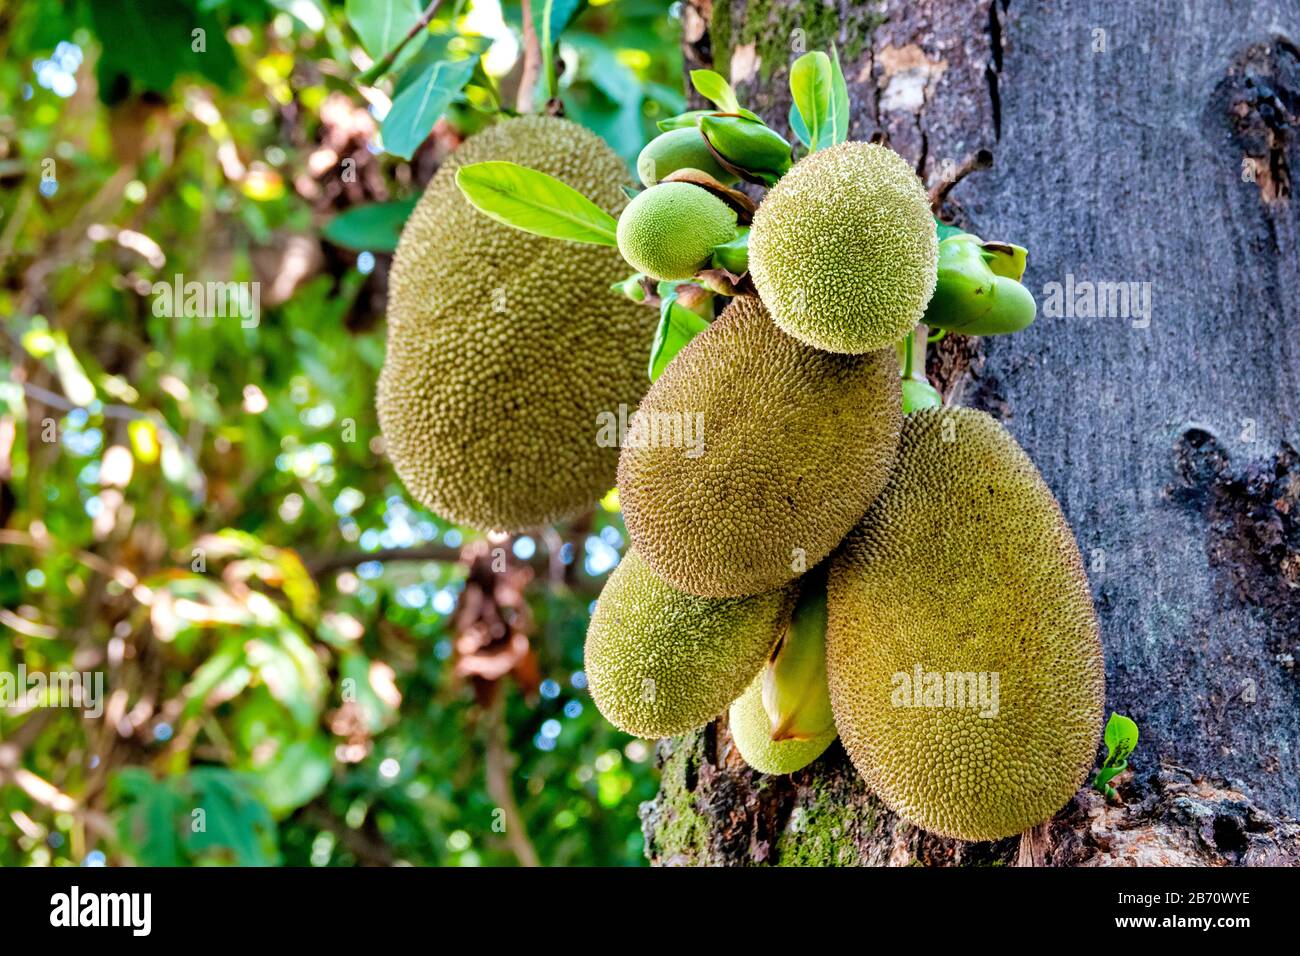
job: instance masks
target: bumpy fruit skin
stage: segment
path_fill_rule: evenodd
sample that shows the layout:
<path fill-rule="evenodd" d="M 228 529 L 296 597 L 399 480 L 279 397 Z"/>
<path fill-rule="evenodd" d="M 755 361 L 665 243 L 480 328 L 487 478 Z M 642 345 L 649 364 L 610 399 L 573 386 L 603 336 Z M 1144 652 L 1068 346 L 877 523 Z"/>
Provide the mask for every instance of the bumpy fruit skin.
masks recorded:
<path fill-rule="evenodd" d="M 849 756 L 873 790 L 900 816 L 933 833 L 965 840 L 992 840 L 1021 832 L 1049 818 L 1074 795 L 1094 761 L 1104 699 L 1104 670 L 1098 623 L 1076 543 L 1055 499 L 1026 454 L 1003 427 L 984 413 L 965 408 L 925 409 L 906 418 L 895 475 L 837 556 L 829 577 L 828 680 L 836 725 Z M 924 672 L 999 674 L 996 716 L 982 717 L 978 706 L 902 706 L 900 673 L 912 678 L 918 663 Z"/>
<path fill-rule="evenodd" d="M 938 239 L 926 190 L 905 159 L 881 145 L 848 142 L 809 155 L 798 162 L 765 197 L 755 216 L 750 237 L 750 270 L 757 290 L 779 327 L 807 344 L 833 352 L 857 354 L 885 347 L 906 335 L 921 318 L 936 285 Z"/>
<path fill-rule="evenodd" d="M 617 229 L 618 248 L 626 261 L 638 270 L 661 280 L 688 279 L 707 263 L 713 247 L 734 238 L 737 220 L 735 211 L 712 193 L 698 186 L 682 182 L 668 182 L 653 186 L 636 196 L 619 217 Z"/>
<path fill-rule="evenodd" d="M 690 593 L 710 597 L 745 596 L 780 587 L 817 564 L 836 547 L 883 488 L 894 460 L 901 423 L 899 375 L 893 349 L 860 356 L 835 355 L 806 346 L 777 329 L 756 297 L 737 297 L 714 323 L 685 346 L 647 393 L 637 413 L 644 422 L 703 421 L 703 454 L 662 441 L 648 448 L 625 444 L 619 463 L 618 484 L 625 522 L 634 545 L 649 564 L 671 584 Z"/>
<path fill-rule="evenodd" d="M 729 726 L 734 741 L 746 763 L 753 768 L 767 774 L 787 774 L 803 768 L 818 758 L 836 738 L 837 734 L 833 725 L 825 733 L 803 740 L 790 740 L 772 741 L 771 736 L 771 722 L 762 702 L 762 674 L 760 673 L 741 697 L 733 702 L 729 710 Z"/>
<path fill-rule="evenodd" d="M 709 175 L 724 185 L 735 183 L 738 177 L 723 168 L 710 151 L 698 127 L 691 126 L 664 132 L 649 142 L 639 154 L 636 166 L 639 178 L 646 187 L 653 186 L 669 174 L 685 168 L 697 169 Z"/>
<path fill-rule="evenodd" d="M 526 117 L 502 122 L 468 139 L 437 172 L 404 228 L 390 275 L 387 351 L 377 390 L 378 415 L 388 455 L 412 497 L 447 519 L 481 529 L 520 530 L 564 518 L 586 508 L 610 488 L 619 449 L 597 446 L 597 415 L 637 401 L 645 389 L 645 361 L 656 323 L 655 313 L 609 290 L 628 271 L 615 249 L 539 238 L 494 222 L 468 204 L 453 181 L 459 166 L 482 161 L 510 160 L 553 174 L 613 214 L 625 203 L 626 165 L 598 137 L 574 124 L 555 118 Z"/>
<path fill-rule="evenodd" d="M 759 672 L 783 627 L 793 601 L 787 590 L 779 590 L 744 599 L 714 600 L 698 598 L 677 591 L 656 575 L 634 550 L 629 550 L 608 580 L 600 596 L 587 633 L 584 667 L 596 707 L 614 726 L 637 736 L 653 738 L 675 735 L 703 725 L 725 710 Z"/>

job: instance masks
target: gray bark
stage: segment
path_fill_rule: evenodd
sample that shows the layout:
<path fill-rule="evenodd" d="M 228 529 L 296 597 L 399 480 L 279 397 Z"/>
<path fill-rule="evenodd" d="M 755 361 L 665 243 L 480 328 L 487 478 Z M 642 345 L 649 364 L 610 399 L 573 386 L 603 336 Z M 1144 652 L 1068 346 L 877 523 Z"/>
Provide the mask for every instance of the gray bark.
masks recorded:
<path fill-rule="evenodd" d="M 1300 344 L 1300 213 L 1291 185 L 1300 157 L 1300 2 L 1180 3 L 895 0 L 867 6 L 814 0 L 695 0 L 685 11 L 688 68 L 716 63 L 738 83 L 743 101 L 782 128 L 789 104 L 786 67 L 800 51 L 838 42 L 851 91 L 855 140 L 883 132 L 930 184 L 980 147 L 993 152 L 994 166 L 960 181 L 945 204 L 945 217 L 987 238 L 1012 240 L 1031 250 L 1025 282 L 1045 308 L 1053 283 L 1122 282 L 1150 290 L 1151 318 L 1047 316 L 1019 335 L 981 340 L 950 336 L 930 357 L 929 372 L 951 402 L 981 407 L 1001 418 L 1038 464 L 1077 534 L 1100 614 L 1107 665 L 1107 707 L 1135 718 L 1142 738 L 1114 807 L 1086 788 L 1049 826 L 997 844 L 962 844 L 930 837 L 895 819 L 858 781 L 838 745 L 813 767 L 789 778 L 766 778 L 743 767 L 722 724 L 660 746 L 665 776 L 660 796 L 644 808 L 648 853 L 655 862 L 752 863 L 1188 862 L 1210 863 L 1300 862 L 1300 683 L 1295 664 L 1300 638 Z"/>

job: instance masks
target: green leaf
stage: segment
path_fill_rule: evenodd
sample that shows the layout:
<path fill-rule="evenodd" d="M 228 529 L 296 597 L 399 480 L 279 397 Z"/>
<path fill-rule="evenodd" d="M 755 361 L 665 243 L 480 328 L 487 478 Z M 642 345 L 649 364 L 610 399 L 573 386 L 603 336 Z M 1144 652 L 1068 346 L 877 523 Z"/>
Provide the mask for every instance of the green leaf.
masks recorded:
<path fill-rule="evenodd" d="M 88 6 L 91 25 L 101 41 L 96 73 L 100 99 L 106 103 L 118 103 L 133 92 L 151 91 L 166 94 L 179 75 L 199 75 L 227 90 L 236 89 L 243 77 L 222 25 L 208 5 L 190 3 L 185 0 L 97 0 Z"/>
<path fill-rule="evenodd" d="M 547 174 L 511 162 L 493 161 L 462 166 L 456 173 L 457 184 L 470 203 L 494 220 L 529 233 L 550 238 L 616 247 L 616 220 L 590 200 L 563 182 Z"/>
<path fill-rule="evenodd" d="M 125 850 L 141 865 L 163 867 L 181 866 L 186 862 L 181 853 L 179 824 L 184 811 L 180 795 L 165 785 L 154 780 L 148 771 L 140 767 L 123 767 L 111 777 L 108 792 L 110 806 L 115 810 L 118 836 Z"/>
<path fill-rule="evenodd" d="M 790 86 L 793 102 L 801 117 L 808 136 L 809 149 L 814 152 L 831 144 L 833 137 L 831 110 L 833 75 L 830 59 L 824 52 L 814 51 L 799 57 L 792 66 L 790 74 Z"/>
<path fill-rule="evenodd" d="M 709 322 L 677 302 L 676 287 L 666 291 L 661 283 L 661 319 L 652 345 L 649 364 L 649 377 L 652 383 L 659 377 L 676 354 L 698 334 L 708 328 Z"/>
<path fill-rule="evenodd" d="M 345 7 L 346 18 L 360 40 L 365 51 L 374 60 L 378 60 L 395 47 L 417 22 L 421 16 L 422 6 L 419 0 L 346 0 Z M 412 47 L 408 45 L 401 56 L 407 56 Z"/>
<path fill-rule="evenodd" d="M 698 127 L 700 119 L 705 116 L 714 114 L 715 110 L 691 110 L 657 122 L 659 130 L 665 132 L 681 128 Z"/>
<path fill-rule="evenodd" d="M 833 43 L 831 48 L 832 90 L 830 106 L 830 125 L 832 133 L 830 145 L 836 145 L 847 141 L 849 132 L 850 110 L 849 95 L 836 48 Z"/>
<path fill-rule="evenodd" d="M 1112 765 L 1126 760 L 1136 747 L 1139 735 L 1138 727 L 1132 719 L 1113 711 L 1104 730 L 1104 740 L 1108 750 L 1106 765 Z"/>
<path fill-rule="evenodd" d="M 714 265 L 727 270 L 735 275 L 742 275 L 748 271 L 748 247 L 750 231 L 749 227 L 738 227 L 736 236 L 727 242 L 714 246 L 712 260 Z"/>
<path fill-rule="evenodd" d="M 385 149 L 391 153 L 408 160 L 428 136 L 439 118 L 468 82 L 473 74 L 477 58 L 470 57 L 460 61 L 437 61 L 417 81 L 413 82 L 397 96 L 382 124 L 382 132 Z"/>
<path fill-rule="evenodd" d="M 317 735 L 308 740 L 296 741 L 287 745 L 267 763 L 256 768 L 255 778 L 257 794 L 273 816 L 281 817 L 306 804 L 319 794 L 330 781 L 333 770 L 333 760 L 328 741 Z"/>
<path fill-rule="evenodd" d="M 369 204 L 352 208 L 333 218 L 322 230 L 323 237 L 337 245 L 359 251 L 372 251 L 391 252 L 395 251 L 401 230 L 417 200 L 413 198 L 406 200 Z"/>
<path fill-rule="evenodd" d="M 249 775 L 234 772 L 222 767 L 197 767 L 174 784 L 186 794 L 182 826 L 188 849 L 194 862 L 210 863 L 217 862 L 243 866 L 269 866 L 278 862 L 278 852 L 275 846 L 276 832 L 270 815 L 256 797 L 254 783 Z M 195 809 L 202 809 L 203 828 L 196 828 Z"/>
<path fill-rule="evenodd" d="M 806 147 L 811 147 L 811 138 L 803 119 L 796 104 L 792 102 L 789 111 L 789 123 L 792 132 L 801 143 Z"/>
<path fill-rule="evenodd" d="M 548 3 L 535 0 L 530 6 L 536 33 L 539 39 L 543 36 L 543 29 L 545 9 L 550 6 L 550 37 L 552 44 L 557 43 L 563 32 L 573 20 L 586 6 L 586 0 L 552 0 Z"/>
<path fill-rule="evenodd" d="M 724 78 L 713 70 L 692 70 L 690 76 L 693 86 L 700 95 L 712 102 L 723 112 L 732 113 L 740 112 L 741 108 L 734 91 Z"/>
<path fill-rule="evenodd" d="M 970 235 L 961 228 L 944 223 L 936 218 L 935 221 L 938 240 L 941 242 L 954 236 L 963 235 Z"/>
<path fill-rule="evenodd" d="M 408 87 L 422 79 L 426 71 L 440 61 L 456 61 L 460 58 L 481 56 L 491 45 L 491 38 L 475 35 L 461 35 L 454 32 L 433 32 L 425 35 L 423 42 L 413 41 L 409 49 L 418 47 L 418 51 L 408 59 L 404 53 L 397 60 L 405 62 L 397 76 L 393 90 L 393 99 L 401 95 Z"/>

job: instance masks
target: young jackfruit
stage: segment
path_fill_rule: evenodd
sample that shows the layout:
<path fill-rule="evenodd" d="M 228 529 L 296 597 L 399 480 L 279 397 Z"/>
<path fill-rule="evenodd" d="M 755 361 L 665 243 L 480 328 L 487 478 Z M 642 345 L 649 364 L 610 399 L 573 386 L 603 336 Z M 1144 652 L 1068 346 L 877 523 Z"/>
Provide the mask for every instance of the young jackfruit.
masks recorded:
<path fill-rule="evenodd" d="M 633 550 L 629 550 L 604 586 L 590 623 L 584 652 L 586 673 L 595 705 L 611 723 L 628 733 L 650 738 L 676 735 L 709 722 L 738 697 L 764 664 L 787 619 L 793 599 L 784 589 L 742 599 L 711 600 L 687 595 L 665 583 Z"/>
<path fill-rule="evenodd" d="M 732 703 L 728 715 L 731 735 L 745 762 L 754 769 L 766 774 L 789 774 L 803 768 L 818 758 L 836 738 L 837 732 L 833 724 L 829 729 L 810 737 L 773 740 L 770 721 L 762 701 L 762 675 L 760 674 L 739 699 Z"/>
<path fill-rule="evenodd" d="M 926 190 L 905 159 L 881 145 L 848 142 L 811 154 L 799 161 L 765 197 L 754 218 L 749 247 L 751 276 L 760 295 L 778 325 L 801 342 L 833 352 L 857 354 L 885 347 L 906 335 L 921 318 L 936 285 L 938 240 Z"/>
<path fill-rule="evenodd" d="M 710 151 L 698 127 L 691 126 L 667 131 L 654 138 L 643 149 L 638 157 L 636 166 L 639 178 L 646 187 L 653 186 L 670 174 L 679 170 L 689 168 L 702 171 L 724 185 L 736 182 L 737 176 L 723 168 Z"/>
<path fill-rule="evenodd" d="M 829 697 L 826 674 L 825 637 L 827 616 L 825 564 L 799 582 L 799 595 L 789 626 L 773 649 L 766 664 L 744 695 L 731 705 L 729 719 L 731 734 L 742 756 L 751 767 L 767 774 L 792 773 L 818 758 L 837 736 Z"/>
<path fill-rule="evenodd" d="M 683 182 L 668 182 L 652 186 L 635 197 L 619 217 L 617 228 L 617 242 L 624 259 L 636 269 L 660 280 L 688 279 L 707 263 L 713 247 L 734 238 L 737 222 L 736 212 L 714 194 L 699 186 Z"/>
<path fill-rule="evenodd" d="M 893 349 L 857 356 L 834 355 L 804 345 L 777 329 L 757 298 L 741 296 L 677 355 L 645 396 L 633 421 L 639 441 L 625 443 L 619 464 L 618 485 L 628 532 L 640 555 L 672 585 L 690 593 L 710 597 L 745 596 L 777 588 L 813 567 L 836 547 L 883 487 L 894 460 L 901 420 L 899 374 Z"/>
<path fill-rule="evenodd" d="M 921 410 L 905 420 L 895 475 L 834 559 L 829 581 L 828 678 L 836 725 L 852 761 L 876 793 L 895 811 L 924 830 L 965 840 L 991 840 L 1019 833 L 1049 818 L 1074 795 L 1093 762 L 1102 713 L 1104 676 L 1098 624 L 1076 543 L 1058 505 L 1030 459 L 1005 430 L 985 413 L 963 408 Z"/>
<path fill-rule="evenodd" d="M 596 416 L 635 403 L 643 392 L 646 352 L 655 329 L 655 313 L 609 290 L 627 272 L 620 256 L 609 247 L 561 242 L 528 234 L 490 220 L 468 204 L 453 179 L 459 166 L 490 160 L 512 160 L 558 177 L 614 214 L 627 201 L 620 187 L 627 181 L 624 162 L 595 135 L 570 122 L 554 118 L 525 117 L 502 122 L 468 139 L 437 172 L 404 228 L 390 275 L 387 349 L 377 393 L 378 415 L 388 455 L 411 495 L 443 517 L 482 529 L 519 530 L 575 514 L 602 496 L 612 484 L 618 450 L 595 442 Z"/>

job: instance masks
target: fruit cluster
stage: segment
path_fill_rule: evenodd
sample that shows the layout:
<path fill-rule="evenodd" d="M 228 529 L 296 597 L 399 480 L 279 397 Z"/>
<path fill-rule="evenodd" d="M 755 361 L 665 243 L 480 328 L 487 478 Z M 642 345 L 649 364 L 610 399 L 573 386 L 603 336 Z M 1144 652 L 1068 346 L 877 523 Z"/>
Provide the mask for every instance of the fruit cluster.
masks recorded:
<path fill-rule="evenodd" d="M 935 833 L 971 840 L 1009 836 L 1047 819 L 1077 790 L 1093 760 L 1103 701 L 1103 670 L 1097 620 L 1075 541 L 1049 488 L 1007 430 L 981 411 L 944 406 L 923 373 L 927 329 L 984 335 L 1018 331 L 1034 319 L 1034 299 L 1020 283 L 1026 250 L 937 223 L 927 191 L 907 162 L 884 146 L 847 141 L 847 97 L 836 62 L 819 52 L 794 64 L 792 125 L 806 150 L 796 163 L 790 144 L 738 101 L 721 76 L 698 70 L 693 80 L 716 107 L 672 117 L 636 164 L 644 188 L 626 202 L 601 146 L 562 119 L 510 119 L 471 140 L 428 190 L 398 247 L 380 417 L 397 469 L 417 497 L 441 513 L 487 528 L 514 530 L 574 512 L 597 496 L 611 457 L 591 439 L 598 411 L 637 401 L 638 440 L 617 453 L 617 485 L 632 546 L 605 586 L 592 618 L 584 657 L 592 694 L 601 712 L 622 730 L 652 738 L 700 727 L 727 709 L 739 753 L 760 772 L 789 773 L 815 760 L 838 737 L 870 786 L 903 817 Z M 661 310 L 655 338 L 626 312 L 647 303 Z M 647 359 L 652 383 L 642 397 L 627 373 Z M 768 189 L 759 204 L 735 186 L 740 180 Z M 488 315 L 482 303 L 489 289 L 507 304 Z M 611 259 L 638 270 L 631 279 L 610 274 Z M 697 420 L 704 428 L 687 447 L 681 439 Z M 486 420 L 475 406 L 481 391 L 490 393 Z"/>

